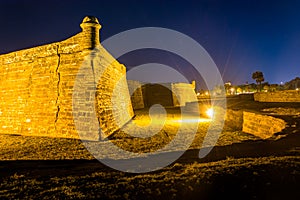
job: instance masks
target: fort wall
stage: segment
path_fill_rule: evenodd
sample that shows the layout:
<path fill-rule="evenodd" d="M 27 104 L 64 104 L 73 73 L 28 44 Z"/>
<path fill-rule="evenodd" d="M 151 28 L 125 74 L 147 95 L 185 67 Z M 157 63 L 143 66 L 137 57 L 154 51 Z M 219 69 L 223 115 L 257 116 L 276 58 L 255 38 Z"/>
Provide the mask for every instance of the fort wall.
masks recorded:
<path fill-rule="evenodd" d="M 139 109 L 141 109 L 145 107 L 144 102 L 143 91 L 142 87 L 142 83 L 138 81 L 132 80 L 127 80 L 129 90 L 131 97 L 132 106 L 134 110 Z"/>
<path fill-rule="evenodd" d="M 197 101 L 197 99 L 195 91 L 195 83 L 190 84 L 188 83 L 172 83 L 171 86 L 172 89 L 173 103 L 174 106 L 185 106 L 187 102 L 193 102 Z"/>
<path fill-rule="evenodd" d="M 294 90 L 283 90 L 285 91 L 267 92 L 259 92 L 254 94 L 254 99 L 255 101 L 264 102 L 300 102 L 300 91 Z"/>
<path fill-rule="evenodd" d="M 159 104 L 163 106 L 169 107 L 173 107 L 184 106 L 188 103 L 197 101 L 194 84 L 184 83 L 142 83 L 138 81 L 134 80 L 128 80 L 128 86 L 131 94 L 131 101 L 134 109 L 139 109 L 147 107 L 150 107 L 155 104 Z"/>
<path fill-rule="evenodd" d="M 106 137 L 118 129 L 120 124 L 123 124 L 130 120 L 133 115 L 126 79 L 126 68 L 115 60 L 108 69 L 104 63 L 108 62 L 110 58 L 105 58 L 110 56 L 100 44 L 99 30 L 101 26 L 96 18 L 92 17 L 86 17 L 81 24 L 82 32 L 79 33 L 63 41 L 0 55 L 0 133 L 14 134 L 77 138 L 79 137 L 74 124 L 73 114 L 82 114 L 88 127 L 92 117 L 91 113 L 81 113 L 80 109 L 74 112 L 72 108 L 72 98 L 76 77 L 83 75 L 78 74 L 79 70 L 86 58 L 93 50 L 96 47 L 103 52 L 103 56 L 97 59 L 101 60 L 94 63 L 96 69 L 101 68 L 105 69 L 100 80 L 97 84 L 96 100 L 97 116 L 102 132 L 99 130 L 99 138 L 91 137 L 87 135 L 85 139 L 91 139 L 95 140 Z M 113 110 L 112 101 L 113 93 L 115 86 L 118 82 L 121 83 L 117 89 L 119 93 L 119 98 L 114 96 L 114 102 L 120 104 L 118 110 Z M 113 113 L 117 114 L 118 126 L 114 117 L 113 117 Z M 84 95 L 79 101 L 84 103 Z M 87 87 L 85 92 L 90 92 Z"/>

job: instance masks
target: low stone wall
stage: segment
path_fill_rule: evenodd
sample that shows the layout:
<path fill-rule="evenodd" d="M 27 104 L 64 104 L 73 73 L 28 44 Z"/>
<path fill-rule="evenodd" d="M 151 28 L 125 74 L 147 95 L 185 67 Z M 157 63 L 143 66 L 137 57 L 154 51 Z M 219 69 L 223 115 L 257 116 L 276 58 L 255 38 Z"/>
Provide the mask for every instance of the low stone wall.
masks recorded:
<path fill-rule="evenodd" d="M 277 118 L 270 116 L 249 112 L 244 111 L 243 114 L 243 126 L 242 131 L 246 133 L 252 134 L 261 138 L 265 139 L 270 137 L 275 133 L 277 133 L 283 130 L 286 126 L 286 122 L 282 119 Z"/>
<path fill-rule="evenodd" d="M 254 94 L 254 99 L 255 101 L 264 102 L 300 102 L 300 91 L 294 90 L 283 90 L 285 91 L 267 92 L 259 92 Z"/>
<path fill-rule="evenodd" d="M 265 115 L 256 113 L 249 111 L 237 110 L 227 109 L 226 114 L 225 122 L 225 126 L 229 127 L 236 130 L 240 130 L 246 133 L 248 133 L 259 137 L 263 139 L 264 139 L 268 138 L 272 136 L 276 133 L 281 132 L 286 126 L 286 122 L 282 119 L 276 118 L 272 116 Z"/>
<path fill-rule="evenodd" d="M 265 139 L 270 137 L 286 128 L 286 122 L 282 119 L 267 115 L 264 114 L 260 114 L 250 111 L 226 109 L 225 121 L 224 126 L 228 127 L 234 130 L 242 131 L 259 137 Z M 185 111 L 192 113 L 197 113 L 196 109 L 200 109 L 200 116 L 205 116 L 204 111 L 205 113 L 205 108 L 209 107 L 210 103 L 206 103 L 206 105 L 202 102 L 198 102 L 199 107 L 195 106 L 196 102 L 191 102 L 193 103 L 188 103 L 185 107 Z M 216 114 L 220 108 L 220 107 L 215 106 L 214 110 L 215 110 Z"/>

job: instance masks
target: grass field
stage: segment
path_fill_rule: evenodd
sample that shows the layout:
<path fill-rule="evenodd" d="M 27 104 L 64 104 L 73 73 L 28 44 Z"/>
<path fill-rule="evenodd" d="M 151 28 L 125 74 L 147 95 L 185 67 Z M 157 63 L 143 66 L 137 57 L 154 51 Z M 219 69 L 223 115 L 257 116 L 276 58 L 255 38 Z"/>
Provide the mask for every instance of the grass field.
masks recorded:
<path fill-rule="evenodd" d="M 299 128 L 295 127 L 292 133 L 289 129 L 283 137 L 276 137 L 266 140 L 226 127 L 222 131 L 216 145 L 205 158 L 199 159 L 198 154 L 210 123 L 210 120 L 201 120 L 196 135 L 189 149 L 177 160 L 168 166 L 157 171 L 139 174 L 122 172 L 112 169 L 99 162 L 85 147 L 81 140 L 61 138 L 39 137 L 0 134 L 0 199 L 7 199 L 214 199 L 238 197 L 242 199 L 300 199 L 300 143 Z M 153 152 L 167 144 L 174 138 L 179 126 L 176 109 L 170 109 L 166 121 L 161 130 L 151 127 L 157 134 L 151 137 L 141 138 L 134 137 L 124 130 L 134 130 L 135 136 L 144 134 L 142 129 L 133 129 L 135 125 L 128 123 L 128 128 L 118 132 L 108 141 L 127 151 L 142 153 Z M 145 111 L 140 111 L 132 122 L 142 127 L 150 123 L 149 115 Z M 118 158 L 110 149 L 104 149 L 107 155 Z M 275 112 L 277 111 L 263 105 L 260 109 Z M 295 119 L 299 119 L 299 114 L 291 113 Z M 179 146 L 170 152 L 179 150 L 183 147 Z M 188 132 L 190 125 L 184 129 Z M 188 133 L 185 137 L 189 137 Z"/>

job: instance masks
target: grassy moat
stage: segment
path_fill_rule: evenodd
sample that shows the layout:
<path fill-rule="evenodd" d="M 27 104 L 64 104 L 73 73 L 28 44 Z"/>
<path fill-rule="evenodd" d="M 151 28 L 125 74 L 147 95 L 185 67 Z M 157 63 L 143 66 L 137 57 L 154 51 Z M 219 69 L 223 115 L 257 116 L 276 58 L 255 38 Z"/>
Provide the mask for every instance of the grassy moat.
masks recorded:
<path fill-rule="evenodd" d="M 0 199 L 7 199 L 142 199 L 213 199 L 238 197 L 242 199 L 298 199 L 300 195 L 300 131 L 298 122 L 300 121 L 300 106 L 296 104 L 283 103 L 279 104 L 259 103 L 248 100 L 228 100 L 228 108 L 243 109 L 276 113 L 288 120 L 294 125 L 268 139 L 263 140 L 258 137 L 230 128 L 225 125 L 215 146 L 206 157 L 199 159 L 198 153 L 211 121 L 205 119 L 190 123 L 199 123 L 198 129 L 190 148 L 177 160 L 165 168 L 152 172 L 138 174 L 121 172 L 110 168 L 99 162 L 86 149 L 81 140 L 60 138 L 36 137 L 0 134 L 0 163 Z M 158 133 L 150 137 L 140 138 L 134 137 L 146 134 L 140 129 L 133 129 L 135 123 L 141 127 L 149 125 L 150 119 L 147 110 L 140 110 L 136 112 L 136 116 L 132 122 L 127 124 L 128 130 L 134 131 L 133 135 L 120 131 L 113 135 L 109 140 L 124 150 L 140 153 L 154 152 L 170 142 L 175 136 L 179 126 L 178 118 L 179 110 L 174 108 L 169 108 L 167 114 L 166 122 L 161 129 L 156 129 L 155 124 L 148 129 Z M 110 149 L 106 149 L 106 154 L 111 153 Z M 186 131 L 191 126 L 187 124 Z M 175 148 L 170 151 L 179 150 Z"/>

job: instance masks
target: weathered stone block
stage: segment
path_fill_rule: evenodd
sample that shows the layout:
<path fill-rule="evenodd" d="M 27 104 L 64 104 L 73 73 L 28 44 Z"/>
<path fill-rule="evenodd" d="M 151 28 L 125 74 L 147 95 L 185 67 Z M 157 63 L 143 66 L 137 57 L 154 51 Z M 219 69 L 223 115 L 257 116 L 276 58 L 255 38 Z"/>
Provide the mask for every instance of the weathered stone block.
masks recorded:
<path fill-rule="evenodd" d="M 249 112 L 244 111 L 243 114 L 243 128 L 242 130 L 243 132 L 255 135 L 264 139 L 271 137 L 273 134 L 281 131 L 286 127 L 286 123 L 284 120 L 270 116 Z"/>

